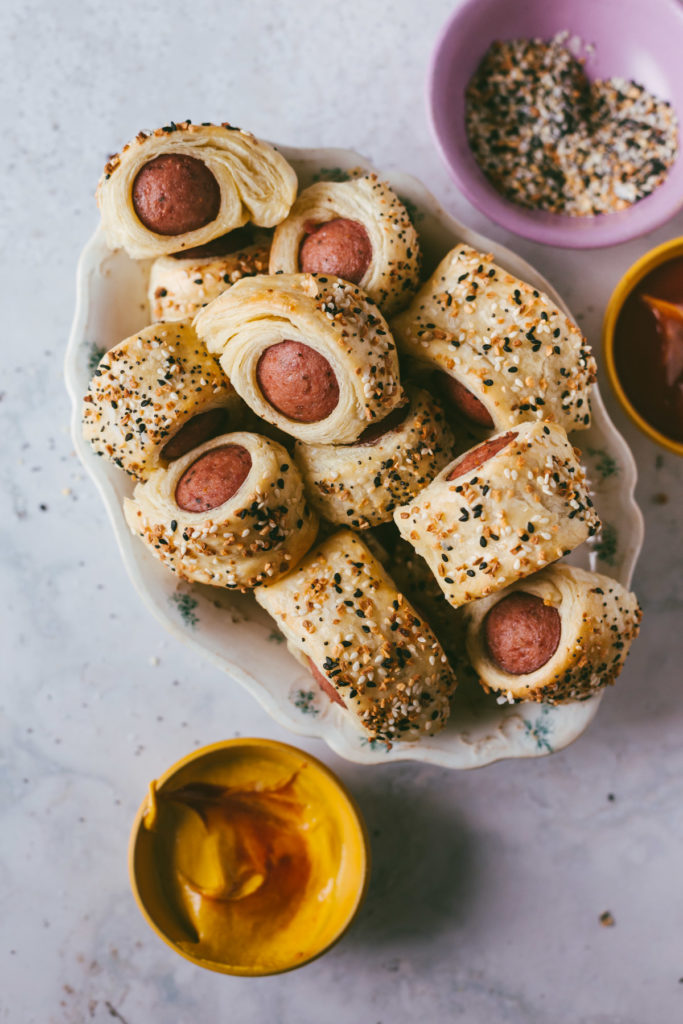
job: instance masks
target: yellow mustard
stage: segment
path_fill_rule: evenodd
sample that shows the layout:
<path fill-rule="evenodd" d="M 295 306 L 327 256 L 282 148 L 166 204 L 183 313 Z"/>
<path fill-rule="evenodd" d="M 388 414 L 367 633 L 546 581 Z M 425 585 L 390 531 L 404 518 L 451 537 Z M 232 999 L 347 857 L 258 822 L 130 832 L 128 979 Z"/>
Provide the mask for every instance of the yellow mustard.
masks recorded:
<path fill-rule="evenodd" d="M 335 778 L 319 762 L 295 748 L 266 741 L 235 741 L 212 747 L 204 757 L 193 757 L 178 771 L 152 785 L 139 825 L 138 857 L 133 852 L 134 879 L 144 911 L 154 919 L 154 903 L 166 904 L 152 923 L 185 955 L 205 965 L 236 973 L 263 974 L 287 970 L 311 959 L 336 939 L 351 918 L 362 896 L 367 865 L 364 836 L 355 809 Z M 147 872 L 155 874 L 145 899 L 140 879 Z"/>

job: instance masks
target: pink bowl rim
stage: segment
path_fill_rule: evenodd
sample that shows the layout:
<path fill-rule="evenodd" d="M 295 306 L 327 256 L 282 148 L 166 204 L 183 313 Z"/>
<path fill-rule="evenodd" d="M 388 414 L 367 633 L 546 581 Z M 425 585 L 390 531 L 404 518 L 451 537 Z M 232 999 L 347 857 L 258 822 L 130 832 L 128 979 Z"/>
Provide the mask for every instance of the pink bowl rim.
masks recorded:
<path fill-rule="evenodd" d="M 467 10 L 477 4 L 480 0 L 460 0 L 440 30 L 430 58 L 427 80 L 426 99 L 430 129 L 438 150 L 457 186 L 475 208 L 508 231 L 538 243 L 572 249 L 587 249 L 602 248 L 627 242 L 662 227 L 683 207 L 683 192 L 671 191 L 671 202 L 662 205 L 657 213 L 650 215 L 647 203 L 656 196 L 656 191 L 621 214 L 608 214 L 589 219 L 581 218 L 582 231 L 577 230 L 577 220 L 566 215 L 541 213 L 518 206 L 498 193 L 478 170 L 481 180 L 474 180 L 448 152 L 437 119 L 436 109 L 441 100 L 436 85 L 437 73 L 444 58 L 443 51 L 455 26 Z M 677 0 L 658 0 L 659 4 L 680 20 L 683 41 L 683 5 Z M 683 110 L 680 115 L 678 160 L 683 160 Z"/>

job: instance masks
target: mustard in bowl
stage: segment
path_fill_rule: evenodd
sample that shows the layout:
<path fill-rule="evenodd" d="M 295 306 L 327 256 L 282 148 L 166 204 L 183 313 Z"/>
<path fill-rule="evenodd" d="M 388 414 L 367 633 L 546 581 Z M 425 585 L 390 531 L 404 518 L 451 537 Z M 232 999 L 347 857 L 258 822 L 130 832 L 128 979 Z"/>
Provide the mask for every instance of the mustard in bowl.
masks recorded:
<path fill-rule="evenodd" d="M 369 849 L 365 828 L 355 803 L 338 779 L 316 758 L 290 745 L 263 739 L 236 739 L 207 746 L 176 763 L 161 778 L 153 782 L 137 815 L 131 837 L 129 864 L 133 893 L 149 925 L 177 952 L 199 966 L 228 974 L 257 976 L 280 973 L 300 966 L 320 955 L 341 937 L 356 915 L 365 893 L 369 872 Z"/>

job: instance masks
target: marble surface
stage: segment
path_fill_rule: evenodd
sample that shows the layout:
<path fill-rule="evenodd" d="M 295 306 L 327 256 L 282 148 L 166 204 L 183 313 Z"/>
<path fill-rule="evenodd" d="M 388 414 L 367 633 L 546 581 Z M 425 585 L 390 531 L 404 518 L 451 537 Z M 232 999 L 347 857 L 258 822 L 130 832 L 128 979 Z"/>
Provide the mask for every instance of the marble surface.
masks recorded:
<path fill-rule="evenodd" d="M 0 39 L 0 79 L 9 97 L 0 193 L 5 330 L 0 391 L 2 510 L 2 666 L 0 670 L 0 964 L 0 1021 L 21 1024 L 240 1022 L 280 1021 L 301 1024 L 401 1024 L 417 1018 L 512 1024 L 649 1024 L 683 1017 L 683 905 L 680 880 L 683 772 L 681 673 L 680 459 L 662 453 L 632 427 L 604 386 L 608 407 L 636 453 L 647 533 L 634 584 L 645 609 L 644 628 L 616 689 L 608 694 L 593 725 L 571 748 L 542 760 L 503 763 L 468 774 L 412 765 L 365 768 L 344 763 L 317 742 L 301 742 L 345 779 L 365 812 L 372 838 L 374 867 L 367 903 L 352 930 L 328 956 L 293 974 L 255 981 L 210 974 L 178 958 L 146 927 L 129 889 L 125 862 L 129 827 L 149 780 L 194 747 L 238 734 L 291 739 L 225 676 L 169 637 L 142 607 L 121 567 L 104 509 L 72 453 L 61 367 L 74 299 L 74 270 L 79 251 L 97 222 L 92 192 L 106 156 L 139 129 L 179 118 L 231 120 L 269 138 L 301 146 L 345 145 L 415 174 L 461 219 L 520 251 L 558 286 L 596 346 L 605 302 L 620 274 L 647 247 L 683 233 L 683 214 L 650 237 L 597 253 L 554 251 L 510 238 L 458 196 L 432 144 L 425 116 L 424 83 L 430 49 L 452 3 L 370 2 L 179 3 L 55 4 L 28 1 L 5 11 Z M 615 919 L 612 928 L 598 922 L 605 910 Z"/>

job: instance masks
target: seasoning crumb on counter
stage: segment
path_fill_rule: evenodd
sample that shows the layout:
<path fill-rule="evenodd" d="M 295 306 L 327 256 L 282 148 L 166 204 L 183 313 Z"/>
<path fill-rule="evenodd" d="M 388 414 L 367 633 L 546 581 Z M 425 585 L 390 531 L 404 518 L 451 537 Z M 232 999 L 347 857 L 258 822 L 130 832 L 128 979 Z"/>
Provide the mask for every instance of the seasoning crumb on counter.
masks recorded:
<path fill-rule="evenodd" d="M 601 914 L 599 918 L 600 924 L 606 927 L 613 927 L 615 924 L 615 920 L 613 916 L 610 911 L 606 911 Z"/>
<path fill-rule="evenodd" d="M 525 207 L 579 217 L 621 211 L 654 191 L 664 180 L 679 151 L 677 115 L 669 102 L 650 93 L 643 85 L 619 77 L 589 82 L 581 60 L 566 47 L 567 32 L 548 40 L 520 39 L 492 43 L 469 83 L 466 94 L 466 121 L 468 137 L 475 159 L 494 186 L 510 200 Z"/>

